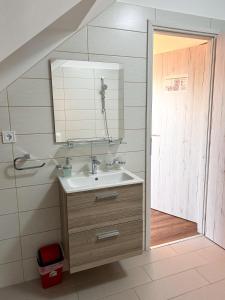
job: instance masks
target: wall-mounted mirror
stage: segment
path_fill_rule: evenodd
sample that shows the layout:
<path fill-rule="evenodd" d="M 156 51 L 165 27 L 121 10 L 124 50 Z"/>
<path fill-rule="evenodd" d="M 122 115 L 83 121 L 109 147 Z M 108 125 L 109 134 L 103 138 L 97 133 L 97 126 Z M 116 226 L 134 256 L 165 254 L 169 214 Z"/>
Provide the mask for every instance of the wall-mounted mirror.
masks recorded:
<path fill-rule="evenodd" d="M 114 139 L 120 139 L 123 137 L 124 125 L 123 81 L 124 83 L 122 66 L 116 63 L 91 62 L 85 61 L 61 60 L 51 60 L 52 89 L 54 110 L 55 132 L 56 142 L 65 142 L 71 140 L 83 140 Z"/>

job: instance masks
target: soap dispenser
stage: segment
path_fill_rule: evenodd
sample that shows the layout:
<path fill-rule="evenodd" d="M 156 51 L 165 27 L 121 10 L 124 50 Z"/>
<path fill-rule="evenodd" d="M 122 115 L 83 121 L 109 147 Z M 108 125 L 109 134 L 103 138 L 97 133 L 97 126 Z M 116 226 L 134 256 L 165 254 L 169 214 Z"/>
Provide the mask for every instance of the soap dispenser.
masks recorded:
<path fill-rule="evenodd" d="M 71 158 L 67 157 L 66 156 L 66 160 L 64 165 L 63 166 L 63 176 L 66 177 L 70 177 L 72 174 L 72 165 L 70 163 Z"/>

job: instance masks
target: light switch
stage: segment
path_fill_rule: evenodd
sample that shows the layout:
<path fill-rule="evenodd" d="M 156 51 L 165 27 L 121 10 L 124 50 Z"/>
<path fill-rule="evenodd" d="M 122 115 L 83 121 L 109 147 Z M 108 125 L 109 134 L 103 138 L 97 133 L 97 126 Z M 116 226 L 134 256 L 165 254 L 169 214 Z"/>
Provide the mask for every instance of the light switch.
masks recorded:
<path fill-rule="evenodd" d="M 3 143 L 15 143 L 16 141 L 16 135 L 15 131 L 2 131 L 2 139 Z"/>

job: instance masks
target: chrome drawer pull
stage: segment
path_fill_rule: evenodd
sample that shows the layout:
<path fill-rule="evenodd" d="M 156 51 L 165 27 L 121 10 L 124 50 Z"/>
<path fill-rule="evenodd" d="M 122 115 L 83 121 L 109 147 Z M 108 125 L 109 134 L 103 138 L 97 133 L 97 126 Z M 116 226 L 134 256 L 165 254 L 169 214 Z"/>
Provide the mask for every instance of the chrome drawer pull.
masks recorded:
<path fill-rule="evenodd" d="M 117 237 L 121 234 L 120 233 L 118 230 L 114 230 L 112 231 L 101 233 L 96 234 L 97 240 L 103 240 L 112 238 Z"/>
<path fill-rule="evenodd" d="M 102 193 L 96 194 L 96 201 L 102 200 L 106 200 L 106 199 L 110 200 L 115 199 L 119 196 L 119 193 L 117 192 L 105 192 L 107 193 Z"/>

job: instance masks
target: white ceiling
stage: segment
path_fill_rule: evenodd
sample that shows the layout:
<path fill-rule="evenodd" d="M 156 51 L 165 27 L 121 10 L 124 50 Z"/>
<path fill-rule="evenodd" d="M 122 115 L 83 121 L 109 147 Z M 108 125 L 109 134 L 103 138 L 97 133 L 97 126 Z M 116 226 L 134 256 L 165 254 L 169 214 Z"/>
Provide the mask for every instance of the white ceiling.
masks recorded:
<path fill-rule="evenodd" d="M 225 1 L 223 0 L 117 0 L 117 2 L 131 3 L 132 4 L 151 7 L 161 9 L 178 12 L 197 15 L 199 16 L 203 16 L 211 18 L 224 19 L 225 21 Z"/>
<path fill-rule="evenodd" d="M 12 0 L 0 0 L 0 45 L 1 43 L 0 52 L 0 62 L 36 35 L 53 22 L 59 17 L 65 13 L 79 2 L 82 0 L 37 0 L 39 1 L 23 0 L 18 1 Z"/>
<path fill-rule="evenodd" d="M 207 42 L 208 41 L 203 39 L 197 38 L 187 37 L 174 35 L 170 35 L 162 33 L 155 33 L 154 36 L 154 54 L 157 54 L 164 53 L 181 49 L 189 48 L 203 44 Z"/>

